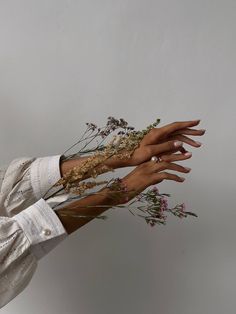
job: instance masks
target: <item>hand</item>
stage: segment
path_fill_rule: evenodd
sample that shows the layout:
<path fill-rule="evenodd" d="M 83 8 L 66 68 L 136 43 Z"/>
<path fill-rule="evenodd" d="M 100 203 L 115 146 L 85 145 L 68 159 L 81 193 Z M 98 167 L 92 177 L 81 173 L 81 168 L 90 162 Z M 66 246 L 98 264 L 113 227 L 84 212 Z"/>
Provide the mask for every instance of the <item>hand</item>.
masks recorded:
<path fill-rule="evenodd" d="M 194 147 L 200 147 L 201 143 L 193 140 L 184 135 L 202 136 L 205 132 L 205 130 L 200 130 L 192 129 L 190 128 L 199 124 L 200 120 L 194 120 L 192 121 L 174 122 L 159 128 L 154 128 L 149 131 L 144 137 L 140 143 L 139 147 L 135 149 L 135 150 L 129 159 L 122 161 L 122 166 L 135 166 L 140 164 L 151 159 L 152 156 L 162 156 L 165 151 L 165 154 L 170 154 L 179 151 L 183 152 L 181 153 L 187 152 L 182 145 L 184 143 L 188 144 Z M 180 142 L 181 140 L 180 146 L 175 146 L 176 141 Z"/>
<path fill-rule="evenodd" d="M 118 201 L 119 205 L 129 201 L 133 198 L 139 194 L 149 186 L 154 185 L 163 181 L 164 180 L 171 180 L 179 182 L 183 182 L 186 178 L 164 171 L 167 169 L 176 171 L 184 173 L 188 173 L 192 170 L 188 167 L 184 167 L 173 162 L 184 160 L 191 158 L 192 154 L 188 152 L 188 153 L 173 154 L 162 155 L 162 162 L 157 162 L 151 161 L 145 162 L 139 165 L 132 171 L 122 179 L 122 182 L 126 184 L 128 193 L 124 196 L 129 198 L 125 200 Z"/>

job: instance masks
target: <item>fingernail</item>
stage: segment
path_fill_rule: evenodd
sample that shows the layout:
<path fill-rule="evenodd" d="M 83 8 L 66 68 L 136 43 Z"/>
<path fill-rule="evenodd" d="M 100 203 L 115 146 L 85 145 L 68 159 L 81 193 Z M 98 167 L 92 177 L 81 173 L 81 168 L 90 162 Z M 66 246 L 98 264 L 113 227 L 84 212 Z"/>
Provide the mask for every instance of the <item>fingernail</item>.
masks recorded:
<path fill-rule="evenodd" d="M 184 181 L 186 179 L 184 177 L 180 177 L 181 181 Z"/>
<path fill-rule="evenodd" d="M 206 131 L 206 129 L 201 129 L 199 130 L 205 133 Z"/>
<path fill-rule="evenodd" d="M 175 148 L 176 147 L 182 146 L 183 142 L 179 141 L 175 141 L 174 144 Z"/>
<path fill-rule="evenodd" d="M 188 152 L 183 154 L 186 156 L 191 156 L 193 154 L 190 152 Z"/>
<path fill-rule="evenodd" d="M 196 141 L 196 144 L 200 146 L 202 145 L 202 143 L 198 141 Z"/>
<path fill-rule="evenodd" d="M 189 171 L 191 170 L 191 168 L 187 167 L 184 168 Z"/>

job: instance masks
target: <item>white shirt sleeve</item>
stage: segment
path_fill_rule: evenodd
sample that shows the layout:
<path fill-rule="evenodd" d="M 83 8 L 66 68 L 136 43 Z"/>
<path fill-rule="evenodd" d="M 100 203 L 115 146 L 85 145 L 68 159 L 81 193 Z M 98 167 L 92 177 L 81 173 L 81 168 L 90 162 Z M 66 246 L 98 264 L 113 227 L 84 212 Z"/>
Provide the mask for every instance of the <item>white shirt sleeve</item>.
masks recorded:
<path fill-rule="evenodd" d="M 0 182 L 1 186 L 0 199 L 0 307 L 2 307 L 17 295 L 28 285 L 37 267 L 38 260 L 51 251 L 54 247 L 68 236 L 66 231 L 60 220 L 48 203 L 42 197 L 44 193 L 61 178 L 59 165 L 60 155 L 40 158 L 20 158 L 13 160 L 6 170 L 2 170 L 4 174 Z M 51 192 L 55 192 L 55 187 Z"/>
<path fill-rule="evenodd" d="M 29 157 L 25 157 L 14 159 L 6 169 L 2 170 L 3 174 L 2 177 L 0 197 L 0 210 L 4 210 L 7 216 L 11 217 L 32 204 L 41 198 L 49 198 L 53 193 L 58 191 L 64 187 L 62 186 L 51 188 L 61 178 L 60 167 L 60 159 L 61 155 L 55 155 L 57 156 L 39 157 L 41 158 Z M 45 194 L 50 188 L 50 190 L 45 196 Z"/>

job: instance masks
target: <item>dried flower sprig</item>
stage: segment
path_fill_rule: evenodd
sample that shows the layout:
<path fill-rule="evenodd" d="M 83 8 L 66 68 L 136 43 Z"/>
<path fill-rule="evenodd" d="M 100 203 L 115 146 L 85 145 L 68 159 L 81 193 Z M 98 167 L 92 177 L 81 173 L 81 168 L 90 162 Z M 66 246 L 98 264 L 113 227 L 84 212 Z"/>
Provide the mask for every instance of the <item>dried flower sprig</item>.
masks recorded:
<path fill-rule="evenodd" d="M 155 186 L 146 192 L 143 192 L 136 196 L 132 202 L 125 205 L 116 205 L 111 208 L 125 208 L 129 210 L 132 215 L 139 211 L 143 214 L 135 214 L 138 216 L 145 219 L 146 223 L 153 227 L 157 224 L 165 225 L 167 220 L 167 213 L 170 213 L 180 218 L 184 218 L 190 215 L 195 217 L 199 217 L 196 214 L 188 211 L 186 211 L 186 207 L 185 203 L 179 204 L 172 208 L 169 208 L 168 204 L 168 200 L 165 198 L 172 195 L 164 193 L 159 193 L 159 189 Z M 63 216 L 71 215 L 78 218 L 85 217 L 89 217 L 103 219 L 109 218 L 105 215 L 96 216 L 90 215 L 90 216 L 78 214 L 75 210 L 74 212 L 72 207 L 68 210 L 60 210 L 60 214 Z M 124 187 L 119 184 L 123 181 L 119 178 L 117 178 L 114 183 L 112 190 L 113 191 L 121 192 L 122 195 L 125 192 Z M 86 207 L 104 207 L 110 208 L 110 205 L 92 205 Z M 141 202 L 146 204 L 142 206 L 130 206 L 136 203 L 140 203 Z M 116 190 L 115 186 L 120 186 Z M 112 193 L 112 197 L 114 197 L 114 193 Z M 73 208 L 78 208 L 78 205 Z"/>
<path fill-rule="evenodd" d="M 147 128 L 140 131 L 137 131 L 122 118 L 118 120 L 110 116 L 105 127 L 99 128 L 95 123 L 86 123 L 87 129 L 79 140 L 65 151 L 62 155 L 62 160 L 67 160 L 78 157 L 86 153 L 92 153 L 79 167 L 75 167 L 66 173 L 52 188 L 63 185 L 63 187 L 52 194 L 47 199 L 59 194 L 62 190 L 73 195 L 65 201 L 57 205 L 60 205 L 66 202 L 80 198 L 83 196 L 95 194 L 97 192 L 88 193 L 84 193 L 88 190 L 103 184 L 110 189 L 110 194 L 112 198 L 116 198 L 124 197 L 123 203 L 128 202 L 130 194 L 136 195 L 134 191 L 127 191 L 120 178 L 111 179 L 110 181 L 95 181 L 81 182 L 88 176 L 94 178 L 103 173 L 115 170 L 104 164 L 105 161 L 115 155 L 116 158 L 124 159 L 129 158 L 140 143 L 143 138 L 149 131 L 160 123 L 160 119 L 156 119 L 154 123 L 147 126 Z M 186 211 L 185 203 L 176 205 L 174 208 L 169 208 L 167 198 L 171 195 L 164 193 L 160 194 L 158 189 L 155 187 L 145 193 L 143 192 L 136 196 L 131 203 L 123 205 L 121 201 L 118 205 L 112 207 L 126 208 L 134 215 L 130 204 L 143 202 L 145 206 L 137 206 L 133 209 L 143 212 L 137 216 L 144 218 L 147 223 L 151 226 L 158 224 L 166 224 L 167 214 L 168 212 L 180 218 L 186 217 L 190 215 L 197 217 L 194 213 Z M 71 206 L 69 211 L 60 209 L 60 214 L 65 216 L 82 217 L 90 217 L 102 219 L 107 219 L 104 215 L 96 216 L 78 215 Z M 107 145 L 102 144 L 110 134 L 118 129 L 122 129 L 116 133 Z M 87 147 L 94 140 L 100 136 L 103 140 L 95 146 L 89 149 Z M 66 155 L 70 150 L 81 143 L 83 147 L 75 153 Z M 103 205 L 102 207 L 110 208 L 110 205 Z M 96 207 L 94 204 L 90 207 Z M 45 195 L 49 192 L 49 188 Z M 80 207 L 76 205 L 76 208 Z"/>
<path fill-rule="evenodd" d="M 167 214 L 168 212 L 180 218 L 186 217 L 189 215 L 197 217 L 197 214 L 187 211 L 186 212 L 186 207 L 185 203 L 178 204 L 173 208 L 169 208 L 168 201 L 166 197 L 170 197 L 170 194 L 162 193 L 160 194 L 157 187 L 153 187 L 153 188 L 148 190 L 146 193 L 142 193 L 136 197 L 135 201 L 139 201 L 143 198 L 147 205 L 143 206 L 139 206 L 136 208 L 140 210 L 147 215 L 137 215 L 144 218 L 149 225 L 153 226 L 156 224 L 166 224 Z"/>

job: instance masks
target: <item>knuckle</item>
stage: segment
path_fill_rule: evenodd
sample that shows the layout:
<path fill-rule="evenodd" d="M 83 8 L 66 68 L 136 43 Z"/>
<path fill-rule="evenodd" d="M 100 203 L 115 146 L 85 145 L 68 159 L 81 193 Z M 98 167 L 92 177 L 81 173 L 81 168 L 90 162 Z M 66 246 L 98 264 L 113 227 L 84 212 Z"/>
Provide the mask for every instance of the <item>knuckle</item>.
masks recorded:
<path fill-rule="evenodd" d="M 169 164 L 166 162 L 162 162 L 160 163 L 159 164 L 159 171 L 166 169 L 167 169 Z"/>
<path fill-rule="evenodd" d="M 166 179 L 168 176 L 167 172 L 163 171 L 165 172 L 161 172 L 160 175 L 161 180 L 162 179 Z"/>
<path fill-rule="evenodd" d="M 167 163 L 169 164 L 171 160 L 172 159 L 168 156 L 163 156 L 162 158 L 161 156 L 162 162 Z"/>
<path fill-rule="evenodd" d="M 169 156 L 167 155 L 162 155 L 161 157 L 160 155 L 161 161 L 162 162 L 168 162 L 169 158 Z"/>
<path fill-rule="evenodd" d="M 154 128 L 151 128 L 149 131 L 150 134 L 153 134 L 154 130 Z"/>
<path fill-rule="evenodd" d="M 169 163 L 167 161 L 163 161 L 162 164 L 164 168 L 168 168 L 169 167 Z"/>
<path fill-rule="evenodd" d="M 156 133 L 156 132 L 155 128 L 152 128 L 152 130 L 151 128 L 149 132 L 150 136 L 154 136 Z"/>
<path fill-rule="evenodd" d="M 154 128 L 156 129 L 156 133 L 158 136 L 163 133 L 163 127 L 157 127 L 159 128 Z"/>
<path fill-rule="evenodd" d="M 164 132 L 165 134 L 164 127 L 160 127 L 158 128 L 154 128 L 156 129 L 155 134 L 156 135 L 160 136 L 160 134 L 161 136 Z"/>
<path fill-rule="evenodd" d="M 152 145 L 148 145 L 146 148 L 146 152 L 148 155 L 152 155 L 153 151 L 152 147 L 150 146 Z"/>
<path fill-rule="evenodd" d="M 155 184 L 157 180 L 157 178 L 156 174 L 152 174 L 149 179 L 150 181 L 150 185 Z"/>
<path fill-rule="evenodd" d="M 155 140 L 157 136 L 157 132 L 155 128 L 153 128 L 148 132 L 150 133 L 150 137 L 151 141 L 155 141 Z"/>
<path fill-rule="evenodd" d="M 155 174 L 151 177 L 151 181 L 153 185 L 154 184 L 158 182 L 161 182 L 165 179 L 163 177 L 156 173 L 157 174 Z"/>

